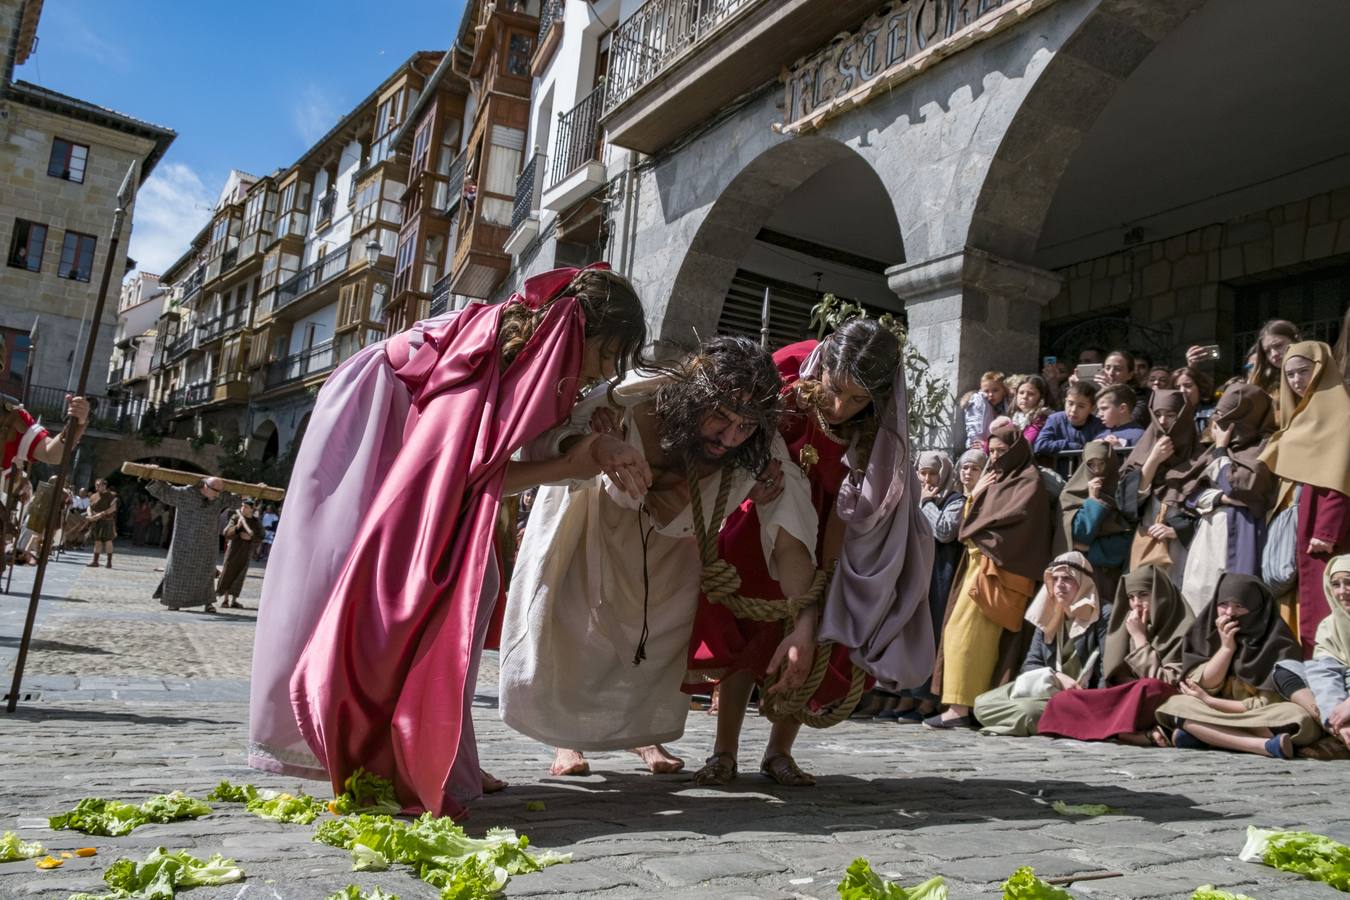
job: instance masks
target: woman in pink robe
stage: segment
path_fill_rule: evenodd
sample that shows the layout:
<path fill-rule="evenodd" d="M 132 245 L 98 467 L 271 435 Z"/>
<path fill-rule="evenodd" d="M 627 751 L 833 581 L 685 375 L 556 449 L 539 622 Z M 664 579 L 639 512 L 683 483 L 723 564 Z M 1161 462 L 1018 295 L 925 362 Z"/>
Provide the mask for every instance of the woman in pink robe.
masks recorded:
<path fill-rule="evenodd" d="M 458 816 L 482 791 L 469 713 L 482 641 L 499 590 L 492 532 L 502 494 L 532 483 L 640 464 L 625 458 L 619 443 L 595 439 L 548 463 L 511 464 L 515 449 L 565 418 L 585 381 L 621 374 L 646 340 L 642 308 L 627 281 L 603 268 L 551 272 L 528 281 L 524 295 L 500 305 L 477 305 L 419 325 L 356 357 L 329 379 L 338 408 L 321 393 L 297 466 L 273 561 L 288 560 L 281 569 L 268 568 L 255 652 L 250 762 L 263 768 L 329 778 L 336 792 L 358 767 L 392 780 L 407 810 Z"/>

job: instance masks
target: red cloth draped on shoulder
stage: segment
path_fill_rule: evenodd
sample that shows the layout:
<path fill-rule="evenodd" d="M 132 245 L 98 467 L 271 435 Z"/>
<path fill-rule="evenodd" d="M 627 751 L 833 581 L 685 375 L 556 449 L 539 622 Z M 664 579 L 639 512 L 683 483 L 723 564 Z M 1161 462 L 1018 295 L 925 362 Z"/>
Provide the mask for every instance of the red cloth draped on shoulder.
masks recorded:
<path fill-rule="evenodd" d="M 782 623 L 737 619 L 727 607 L 711 603 L 701 594 L 691 639 L 685 692 L 698 693 L 708 690 L 708 683 L 740 671 L 749 671 L 762 682 L 770 659 L 784 636 Z M 818 560 L 825 536 L 825 525 L 847 471 L 843 458 L 846 447 L 826 437 L 810 415 L 794 414 L 792 403 L 787 414 L 780 417 L 779 430 L 793 459 L 799 461 L 803 446 L 814 447 L 820 460 L 812 465 L 807 475 L 820 524 L 817 552 Z M 739 570 L 742 596 L 773 600 L 786 598 L 779 584 L 769 575 L 762 548 L 760 521 L 753 502 L 747 500 L 729 516 L 719 535 L 719 554 Z M 842 698 L 848 691 L 852 670 L 848 648 L 835 646 L 829 671 L 813 699 L 812 705 L 823 706 Z M 785 394 L 792 394 L 801 369 L 818 342 L 810 340 L 789 345 L 774 353 L 774 360 L 785 383 Z"/>
<path fill-rule="evenodd" d="M 450 794 L 449 783 L 466 723 L 466 680 L 476 665 L 484 618 L 491 615 L 497 591 L 483 596 L 506 463 L 517 448 L 561 421 L 573 405 L 584 349 L 584 320 L 578 301 L 569 297 L 554 301 L 524 348 L 503 371 L 497 340 L 503 305 L 471 305 L 441 327 L 427 332 L 425 343 L 411 355 L 398 336 L 390 341 L 389 359 L 414 396 L 403 447 L 368 511 L 320 624 L 305 649 L 291 682 L 292 701 L 304 738 L 327 768 L 335 792 L 359 766 L 393 781 L 405 808 L 458 816 L 465 810 Z M 524 301 L 534 304 L 559 292 L 576 270 L 559 270 L 530 281 Z"/>

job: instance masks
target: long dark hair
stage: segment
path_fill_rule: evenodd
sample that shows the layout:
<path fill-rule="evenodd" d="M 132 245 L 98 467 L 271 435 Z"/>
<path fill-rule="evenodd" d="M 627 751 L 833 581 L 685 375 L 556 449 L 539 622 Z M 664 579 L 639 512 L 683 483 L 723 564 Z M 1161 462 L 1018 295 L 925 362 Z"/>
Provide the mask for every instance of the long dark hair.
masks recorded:
<path fill-rule="evenodd" d="M 662 452 L 688 459 L 690 448 L 700 441 L 704 417 L 719 406 L 756 423 L 756 431 L 722 460 L 722 464 L 742 468 L 756 474 L 770 461 L 772 444 L 776 436 L 781 403 L 782 380 L 771 356 L 749 338 L 724 336 L 708 340 L 656 391 L 655 406 Z"/>
<path fill-rule="evenodd" d="M 1269 391 L 1278 387 L 1282 369 L 1270 364 L 1266 355 L 1265 338 L 1272 336 L 1286 337 L 1290 344 L 1303 340 L 1294 322 L 1281 319 L 1274 319 L 1265 323 L 1259 333 L 1256 346 L 1257 352 L 1257 366 L 1251 381 L 1263 389 Z"/>
<path fill-rule="evenodd" d="M 905 434 L 906 424 L 886 420 L 895 386 L 894 378 L 901 361 L 902 348 L 898 337 L 876 319 L 858 317 L 847 321 L 823 340 L 821 347 L 821 369 L 835 378 L 845 378 L 864 388 L 870 396 L 871 403 L 838 429 L 842 436 L 855 439 L 859 468 L 864 468 L 879 429 L 884 428 L 899 434 Z M 803 379 L 799 383 L 799 395 L 808 407 L 821 411 L 825 404 L 825 389 L 819 379 Z"/>
<path fill-rule="evenodd" d="M 551 305 L 562 297 L 575 297 L 580 304 L 585 321 L 584 335 L 587 339 L 596 338 L 617 344 L 615 367 L 617 378 L 621 378 L 626 372 L 643 364 L 642 350 L 647 340 L 646 313 L 631 283 L 621 275 L 608 269 L 593 268 L 582 271 L 535 310 L 523 303 L 511 303 L 503 310 L 498 336 L 498 344 L 503 367 L 509 365 L 524 347 Z"/>

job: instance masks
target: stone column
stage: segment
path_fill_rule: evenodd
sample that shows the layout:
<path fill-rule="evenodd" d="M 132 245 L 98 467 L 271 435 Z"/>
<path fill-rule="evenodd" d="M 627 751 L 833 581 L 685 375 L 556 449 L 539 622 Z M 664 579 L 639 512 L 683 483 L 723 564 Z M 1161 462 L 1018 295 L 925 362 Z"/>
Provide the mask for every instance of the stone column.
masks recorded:
<path fill-rule="evenodd" d="M 1062 288 L 1060 275 L 969 247 L 954 253 L 887 269 L 888 285 L 901 299 L 907 312 L 910 339 L 931 365 L 932 374 L 946 380 L 954 396 L 979 387 L 979 375 L 988 370 L 1029 373 L 1040 371 L 1038 355 L 1042 309 Z"/>

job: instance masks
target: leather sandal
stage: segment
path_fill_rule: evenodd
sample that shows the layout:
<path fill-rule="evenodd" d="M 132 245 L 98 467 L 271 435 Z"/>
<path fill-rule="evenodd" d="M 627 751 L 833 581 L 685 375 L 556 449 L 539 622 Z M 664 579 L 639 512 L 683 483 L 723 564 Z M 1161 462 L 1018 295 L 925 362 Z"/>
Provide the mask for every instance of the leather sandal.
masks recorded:
<path fill-rule="evenodd" d="M 761 762 L 760 772 L 782 786 L 795 787 L 815 786 L 816 781 L 814 777 L 801 769 L 789 754 L 778 754 L 771 757 L 767 757 Z"/>
<path fill-rule="evenodd" d="M 738 766 L 735 756 L 728 752 L 715 752 L 705 760 L 705 765 L 694 774 L 693 779 L 694 784 L 706 786 L 724 786 L 735 780 L 738 776 Z"/>

